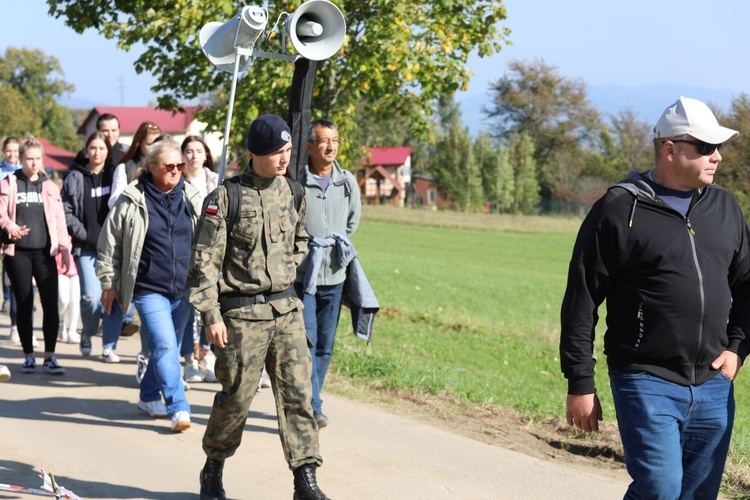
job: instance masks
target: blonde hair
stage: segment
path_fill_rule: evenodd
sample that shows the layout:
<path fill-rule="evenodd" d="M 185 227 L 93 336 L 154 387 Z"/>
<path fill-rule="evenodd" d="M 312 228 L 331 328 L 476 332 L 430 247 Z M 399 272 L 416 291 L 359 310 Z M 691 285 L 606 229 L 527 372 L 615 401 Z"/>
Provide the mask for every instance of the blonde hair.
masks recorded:
<path fill-rule="evenodd" d="M 26 152 L 30 149 L 40 149 L 43 157 L 44 153 L 44 149 L 42 143 L 36 139 L 33 135 L 27 134 L 24 139 L 19 148 L 19 157 L 24 159 Z"/>

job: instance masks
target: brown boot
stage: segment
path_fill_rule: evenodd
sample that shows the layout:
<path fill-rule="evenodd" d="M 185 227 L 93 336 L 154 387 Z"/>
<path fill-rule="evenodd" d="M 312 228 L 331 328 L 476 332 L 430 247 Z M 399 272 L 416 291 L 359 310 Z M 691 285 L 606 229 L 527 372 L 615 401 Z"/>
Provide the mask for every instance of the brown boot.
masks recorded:
<path fill-rule="evenodd" d="M 294 485 L 295 491 L 293 500 L 330 500 L 317 486 L 316 475 L 316 470 L 317 466 L 313 464 L 306 464 L 299 467 L 293 471 L 294 477 Z"/>

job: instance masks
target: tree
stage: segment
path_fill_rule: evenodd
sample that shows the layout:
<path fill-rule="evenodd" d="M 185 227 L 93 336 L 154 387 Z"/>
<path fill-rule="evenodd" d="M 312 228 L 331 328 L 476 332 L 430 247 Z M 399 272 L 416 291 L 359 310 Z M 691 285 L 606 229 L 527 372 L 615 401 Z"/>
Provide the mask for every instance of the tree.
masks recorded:
<path fill-rule="evenodd" d="M 21 138 L 27 133 L 38 135 L 41 127 L 41 119 L 38 114 L 34 113 L 29 104 L 20 92 L 15 89 L 9 84 L 4 82 L 0 82 L 0 100 L 3 104 L 0 108 L 0 138 L 4 137 L 13 136 Z"/>
<path fill-rule="evenodd" d="M 53 56 L 46 56 L 40 49 L 32 49 L 9 47 L 0 59 L 0 81 L 11 86 L 23 97 L 29 109 L 41 122 L 38 128 L 34 129 L 36 133 L 45 136 L 50 142 L 69 149 L 78 148 L 80 144 L 67 109 L 57 103 L 59 98 L 74 90 L 73 86 L 61 78 L 63 74 L 59 61 Z"/>
<path fill-rule="evenodd" d="M 728 188 L 738 199 L 746 216 L 750 216 L 750 136 L 742 132 L 750 129 L 750 95 L 742 93 L 732 100 L 731 111 L 728 116 L 714 110 L 720 123 L 741 132 L 739 138 L 729 141 L 720 151 L 722 158 L 716 177 L 717 183 Z"/>
<path fill-rule="evenodd" d="M 491 102 L 484 110 L 485 114 L 495 122 L 491 126 L 496 137 L 507 140 L 512 134 L 526 133 L 535 146 L 533 153 L 545 197 L 555 197 L 546 176 L 546 171 L 552 160 L 560 151 L 575 149 L 581 146 L 595 146 L 602 126 L 599 112 L 589 103 L 584 83 L 579 80 L 568 79 L 558 74 L 556 67 L 548 65 L 541 59 L 528 63 L 512 59 L 507 74 L 490 85 Z"/>
<path fill-rule="evenodd" d="M 494 202 L 498 212 L 507 212 L 511 211 L 514 205 L 515 181 L 514 170 L 510 162 L 510 156 L 508 148 L 503 145 L 499 145 L 496 158 L 495 196 Z"/>
<path fill-rule="evenodd" d="M 535 211 L 540 201 L 539 186 L 536 175 L 536 161 L 534 157 L 535 146 L 530 135 L 525 133 L 521 133 L 512 135 L 509 140 L 509 146 L 511 162 L 514 168 L 514 196 L 513 209 L 517 212 L 524 214 L 530 214 Z"/>
<path fill-rule="evenodd" d="M 594 165 L 585 173 L 595 176 L 600 177 L 610 183 L 614 183 L 624 178 L 630 170 L 636 169 L 640 171 L 650 168 L 654 160 L 654 153 L 652 137 L 652 125 L 644 121 L 638 120 L 633 109 L 624 109 L 611 118 L 611 126 L 603 128 L 601 139 L 602 162 L 598 165 Z"/>
<path fill-rule="evenodd" d="M 312 105 L 314 117 L 325 117 L 336 122 L 343 136 L 350 136 L 358 124 L 351 119 L 358 102 L 366 102 L 373 120 L 400 113 L 408 115 L 413 133 L 422 138 L 426 138 L 432 104 L 439 96 L 450 95 L 468 85 L 470 72 L 466 65 L 469 54 L 476 53 L 483 57 L 498 52 L 510 31 L 497 25 L 506 17 L 505 7 L 498 1 L 482 0 L 395 0 L 383 1 L 361 0 L 338 0 L 337 4 L 346 18 L 346 40 L 338 54 L 319 64 Z M 147 48 L 134 65 L 137 72 L 150 71 L 156 78 L 159 107 L 172 110 L 180 103 L 211 94 L 214 98 L 205 101 L 212 106 L 200 116 L 216 129 L 222 130 L 227 111 L 230 77 L 213 67 L 199 49 L 198 29 L 208 22 L 229 19 L 236 11 L 238 2 L 230 0 L 207 2 L 188 0 L 144 3 L 140 0 L 48 0 L 50 14 L 64 19 L 66 24 L 78 32 L 93 28 L 106 37 L 117 39 L 120 48 L 127 50 L 134 44 L 143 43 Z M 262 111 L 286 115 L 293 66 L 279 61 L 256 58 L 238 85 L 234 111 L 233 144 L 240 144 L 248 123 Z M 292 12 L 302 1 L 275 0 L 265 2 L 272 21 L 283 11 Z M 271 38 L 263 38 L 260 48 L 280 53 L 279 36 L 275 32 Z M 357 145 L 344 143 L 341 153 L 346 157 Z"/>

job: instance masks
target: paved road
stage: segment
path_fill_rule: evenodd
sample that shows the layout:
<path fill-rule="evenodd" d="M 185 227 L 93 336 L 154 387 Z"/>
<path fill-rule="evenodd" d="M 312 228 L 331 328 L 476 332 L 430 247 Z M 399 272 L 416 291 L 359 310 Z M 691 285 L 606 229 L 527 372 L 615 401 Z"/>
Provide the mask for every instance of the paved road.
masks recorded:
<path fill-rule="evenodd" d="M 68 373 L 55 377 L 40 371 L 31 375 L 20 373 L 21 350 L 8 340 L 7 315 L 0 315 L 0 363 L 9 365 L 13 374 L 10 381 L 0 385 L 0 483 L 39 487 L 38 470 L 43 467 L 54 472 L 59 483 L 85 499 L 143 499 L 186 500 L 198 498 L 198 473 L 205 459 L 201 449 L 201 439 L 218 384 L 194 384 L 188 395 L 193 414 L 193 427 L 182 434 L 172 434 L 167 420 L 152 419 L 137 410 L 138 391 L 134 375 L 138 336 L 121 340 L 118 351 L 123 361 L 119 365 L 98 362 L 102 338 L 94 338 L 94 357 L 80 357 L 77 345 L 58 344 L 59 359 Z M 371 405 L 329 395 L 325 398 L 331 425 L 320 433 L 324 466 L 318 470 L 319 483 L 326 494 L 337 500 L 380 499 L 540 499 L 621 498 L 628 482 L 626 474 L 603 471 L 600 476 L 483 443 L 389 413 Z M 240 450 L 225 465 L 225 487 L 231 499 L 290 499 L 293 493 L 292 476 L 282 457 L 271 390 L 264 390 L 255 397 Z M 0 499 L 33 498 L 0 491 Z"/>

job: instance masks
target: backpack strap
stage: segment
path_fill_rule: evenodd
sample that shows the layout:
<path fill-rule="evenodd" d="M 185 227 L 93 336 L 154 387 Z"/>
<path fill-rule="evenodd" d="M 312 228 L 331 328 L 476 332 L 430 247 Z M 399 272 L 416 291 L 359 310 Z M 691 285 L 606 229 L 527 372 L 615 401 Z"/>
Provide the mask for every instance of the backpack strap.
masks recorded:
<path fill-rule="evenodd" d="M 298 182 L 294 180 L 289 177 L 285 176 L 288 184 L 293 193 L 295 206 L 297 213 L 300 210 L 305 194 L 303 186 Z"/>
<path fill-rule="evenodd" d="M 227 229 L 226 233 L 228 237 L 231 232 L 233 227 L 240 217 L 240 212 L 242 193 L 239 182 L 240 177 L 239 175 L 224 181 L 225 188 L 227 192 L 227 210 L 226 225 Z"/>

